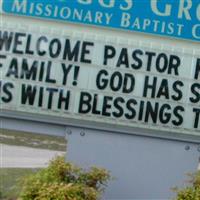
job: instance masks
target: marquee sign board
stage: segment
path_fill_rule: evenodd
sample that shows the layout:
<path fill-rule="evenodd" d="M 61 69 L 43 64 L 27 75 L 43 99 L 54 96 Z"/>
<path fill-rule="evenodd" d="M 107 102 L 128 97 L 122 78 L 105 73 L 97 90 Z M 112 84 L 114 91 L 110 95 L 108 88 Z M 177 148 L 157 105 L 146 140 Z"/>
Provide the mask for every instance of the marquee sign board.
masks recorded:
<path fill-rule="evenodd" d="M 52 0 L 48 1 L 44 0 L 4 0 L 2 8 L 3 12 L 11 14 L 18 15 L 37 17 L 44 19 L 54 20 L 66 22 L 78 23 L 103 27 L 114 28 L 120 30 L 126 30 L 158 35 L 183 39 L 188 39 L 194 41 L 200 41 L 200 3 L 196 0 L 178 0 L 174 1 L 168 0 L 119 0 L 75 0 L 71 1 L 67 0 Z"/>
<path fill-rule="evenodd" d="M 89 122 L 105 124 L 116 128 L 122 126 L 132 128 L 141 128 L 149 130 L 159 130 L 161 134 L 165 131 L 181 134 L 199 136 L 200 128 L 200 52 L 183 49 L 173 49 L 169 46 L 162 46 L 156 43 L 143 44 L 133 39 L 127 39 L 116 37 L 101 37 L 101 35 L 87 35 L 87 37 L 80 37 L 79 33 L 75 31 L 59 35 L 55 34 L 50 31 L 43 32 L 23 31 L 18 28 L 13 28 L 2 25 L 0 29 L 0 72 L 1 76 L 0 87 L 1 96 L 0 100 L 0 104 L 2 111 L 12 111 L 18 113 L 33 114 L 37 116 L 51 116 L 55 118 L 78 120 L 82 122 Z"/>

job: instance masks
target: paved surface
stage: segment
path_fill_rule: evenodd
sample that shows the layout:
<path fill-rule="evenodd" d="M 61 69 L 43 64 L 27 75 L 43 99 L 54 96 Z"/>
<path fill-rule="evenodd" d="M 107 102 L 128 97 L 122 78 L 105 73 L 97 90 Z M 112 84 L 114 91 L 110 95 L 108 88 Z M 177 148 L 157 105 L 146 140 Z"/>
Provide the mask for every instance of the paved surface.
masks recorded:
<path fill-rule="evenodd" d="M 65 154 L 65 152 L 55 151 L 50 150 L 38 149 L 26 147 L 12 146 L 8 145 L 0 144 L 0 167 L 3 168 L 41 168 L 47 166 L 48 162 L 57 155 L 61 155 Z"/>

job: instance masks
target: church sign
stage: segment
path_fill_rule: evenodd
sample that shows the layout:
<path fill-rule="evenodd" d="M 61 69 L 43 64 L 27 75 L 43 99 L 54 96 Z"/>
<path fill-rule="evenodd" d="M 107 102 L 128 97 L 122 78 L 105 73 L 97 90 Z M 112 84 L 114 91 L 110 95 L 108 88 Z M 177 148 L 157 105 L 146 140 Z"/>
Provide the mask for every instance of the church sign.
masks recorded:
<path fill-rule="evenodd" d="M 119 30 L 124 30 L 131 31 L 176 38 L 195 41 L 200 41 L 200 4 L 198 0 L 174 0 L 176 1 L 168 0 L 124 0 L 48 0 L 3 0 L 2 11 L 9 14 L 33 17 L 57 21 L 75 23 L 102 27 L 113 28 Z"/>

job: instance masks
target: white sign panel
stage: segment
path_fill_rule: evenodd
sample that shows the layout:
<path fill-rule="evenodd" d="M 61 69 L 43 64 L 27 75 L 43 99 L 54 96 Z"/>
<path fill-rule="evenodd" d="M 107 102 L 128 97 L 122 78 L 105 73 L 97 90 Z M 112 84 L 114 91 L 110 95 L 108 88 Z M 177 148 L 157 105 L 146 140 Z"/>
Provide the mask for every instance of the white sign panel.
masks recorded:
<path fill-rule="evenodd" d="M 0 32 L 0 72 L 1 76 L 0 85 L 0 103 L 2 110 L 20 113 L 35 114 L 39 116 L 47 116 L 60 117 L 64 119 L 77 119 L 83 122 L 91 122 L 108 124 L 118 126 L 135 127 L 144 128 L 148 130 L 154 130 L 167 131 L 195 135 L 199 135 L 200 129 L 200 56 L 198 52 L 185 49 L 175 49 L 155 43 L 143 44 L 137 41 L 130 39 L 122 39 L 111 37 L 100 37 L 100 35 L 89 35 L 85 38 L 73 31 L 69 34 L 59 34 L 25 31 L 1 27 Z"/>

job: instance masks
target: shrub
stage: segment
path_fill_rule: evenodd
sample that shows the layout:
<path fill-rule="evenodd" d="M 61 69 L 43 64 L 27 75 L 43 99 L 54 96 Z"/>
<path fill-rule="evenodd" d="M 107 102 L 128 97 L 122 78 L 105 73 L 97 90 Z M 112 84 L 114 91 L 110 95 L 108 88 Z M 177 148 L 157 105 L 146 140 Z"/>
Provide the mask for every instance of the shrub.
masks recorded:
<path fill-rule="evenodd" d="M 41 170 L 35 174 L 27 177 L 23 181 L 22 186 L 22 190 L 18 199 L 19 200 L 97 200 L 102 193 L 107 182 L 110 178 L 109 174 L 106 170 L 97 168 L 92 168 L 88 171 L 84 171 L 84 170 L 70 163 L 66 163 L 63 157 L 58 157 L 52 160 L 47 168 Z"/>
<path fill-rule="evenodd" d="M 176 200 L 200 200 L 200 171 L 197 172 L 188 176 L 190 176 L 190 180 L 191 186 L 186 187 L 182 189 L 174 188 L 176 189 L 174 189 L 177 194 Z"/>

